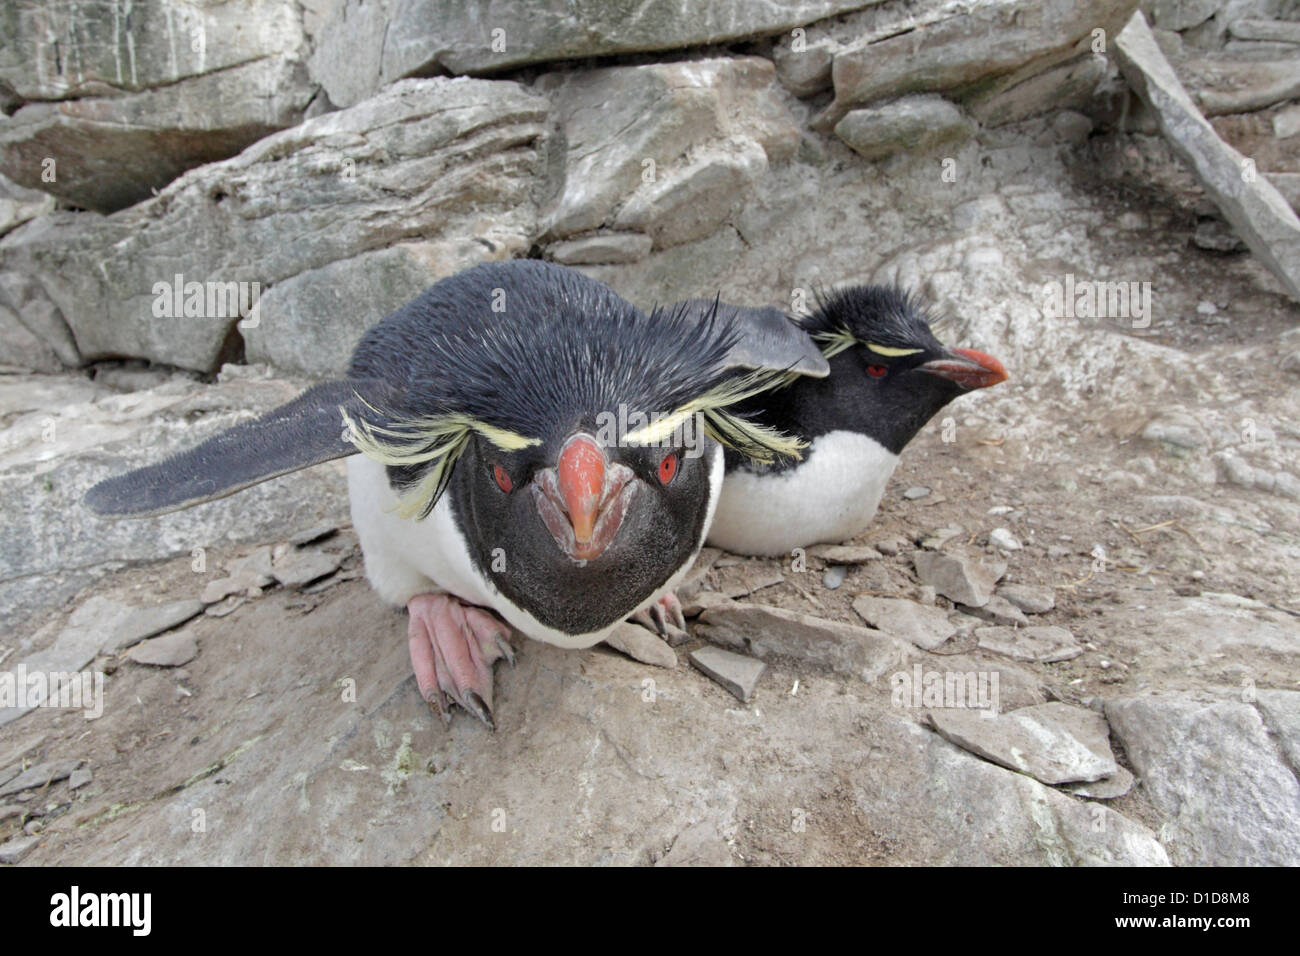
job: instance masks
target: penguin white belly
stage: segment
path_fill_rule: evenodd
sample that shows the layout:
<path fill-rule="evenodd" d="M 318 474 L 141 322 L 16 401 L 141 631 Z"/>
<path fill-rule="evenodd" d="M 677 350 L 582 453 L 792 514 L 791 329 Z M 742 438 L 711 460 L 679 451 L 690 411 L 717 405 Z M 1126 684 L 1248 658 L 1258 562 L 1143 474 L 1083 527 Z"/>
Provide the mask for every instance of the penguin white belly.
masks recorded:
<path fill-rule="evenodd" d="M 453 519 L 449 496 L 444 495 L 427 518 L 422 520 L 404 519 L 397 514 L 398 497 L 390 486 L 384 465 L 362 455 L 354 455 L 347 460 L 350 504 L 353 524 L 363 551 L 367 580 L 383 600 L 402 607 L 417 594 L 444 592 L 496 612 L 515 629 L 533 639 L 568 648 L 586 648 L 602 642 L 620 621 L 588 634 L 572 635 L 546 626 L 510 600 L 472 564 L 467 543 Z M 705 525 L 706 531 L 720 498 L 724 469 L 722 450 L 715 445 L 710 466 L 710 493 Z M 632 612 L 652 605 L 673 588 L 688 571 L 702 544 L 702 540 L 682 567 L 661 587 Z"/>
<path fill-rule="evenodd" d="M 861 533 L 871 521 L 899 458 L 873 439 L 859 433 L 836 430 L 814 439 L 800 465 L 782 472 L 758 473 L 740 469 L 727 475 L 708 543 L 735 553 L 770 556 L 790 554 L 791 549 L 821 543 L 841 543 Z"/>

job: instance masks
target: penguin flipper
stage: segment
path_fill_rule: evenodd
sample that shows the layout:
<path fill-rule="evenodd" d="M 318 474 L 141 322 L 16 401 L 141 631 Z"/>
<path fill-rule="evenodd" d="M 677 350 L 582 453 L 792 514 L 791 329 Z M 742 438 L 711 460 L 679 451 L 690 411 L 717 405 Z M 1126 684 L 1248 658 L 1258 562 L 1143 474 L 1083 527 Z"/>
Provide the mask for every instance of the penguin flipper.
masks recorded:
<path fill-rule="evenodd" d="M 691 299 L 677 304 L 674 308 L 687 310 L 705 319 L 716 306 L 719 316 L 731 314 L 742 334 L 727 356 L 723 366 L 729 368 L 768 371 L 785 371 L 814 378 L 823 378 L 829 375 L 829 366 L 821 350 L 805 331 L 783 312 L 775 307 L 743 307 L 713 299 Z"/>
<path fill-rule="evenodd" d="M 291 401 L 254 420 L 238 424 L 196 446 L 154 464 L 99 482 L 86 493 L 84 502 L 92 512 L 102 517 L 147 517 L 167 513 L 226 496 L 263 481 L 317 464 L 357 453 L 357 448 L 347 440 L 340 406 L 355 417 L 373 415 L 373 406 L 388 392 L 388 386 L 373 380 L 335 380 L 311 387 Z"/>

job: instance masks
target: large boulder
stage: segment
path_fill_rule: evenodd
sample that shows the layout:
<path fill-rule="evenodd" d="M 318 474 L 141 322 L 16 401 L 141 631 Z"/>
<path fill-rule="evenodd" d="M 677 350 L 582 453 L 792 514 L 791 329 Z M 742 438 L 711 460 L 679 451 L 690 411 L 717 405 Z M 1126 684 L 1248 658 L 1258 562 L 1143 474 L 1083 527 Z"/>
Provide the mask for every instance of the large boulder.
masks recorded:
<path fill-rule="evenodd" d="M 798 128 L 780 97 L 772 64 L 761 58 L 744 57 L 668 63 L 544 75 L 537 85 L 552 99 L 566 142 L 564 183 L 546 217 L 546 231 L 552 239 L 565 239 L 605 227 L 649 235 L 659 249 L 707 237 L 740 208 L 770 164 L 790 159 L 798 145 Z"/>
<path fill-rule="evenodd" d="M 830 129 L 852 109 L 881 100 L 913 93 L 940 92 L 963 98 L 985 93 L 1000 79 L 1018 83 L 1059 64 L 1093 50 L 1097 29 L 1106 43 L 1136 5 L 1134 0 L 1052 0 L 1042 3 L 1031 0 L 997 0 L 974 7 L 951 0 L 925 0 L 917 11 L 883 7 L 857 15 L 872 20 L 863 34 L 840 44 L 832 30 L 828 41 L 814 38 L 820 49 L 831 54 L 835 99 L 817 120 L 817 126 Z"/>
<path fill-rule="evenodd" d="M 7 6 L 0 14 L 0 34 L 10 41 L 0 52 L 0 97 L 13 115 L 0 128 L 0 169 L 21 185 L 39 188 L 85 208 L 107 212 L 138 202 L 191 167 L 231 156 L 266 134 L 298 123 L 317 89 L 305 70 L 306 41 L 297 7 L 272 0 L 200 0 L 177 7 L 154 0 L 134 4 L 129 14 L 114 4 L 76 0 L 41 0 Z"/>
<path fill-rule="evenodd" d="M 413 292 L 474 260 L 462 244 L 477 244 L 484 259 L 524 250 L 533 235 L 545 170 L 547 102 L 514 82 L 434 79 L 404 81 L 352 109 L 327 114 L 261 140 L 234 158 L 190 171 L 149 201 L 108 216 L 62 212 L 25 224 L 0 241 L 0 295 L 30 329 L 40 312 L 53 313 L 46 326 L 66 325 L 82 361 L 126 355 L 208 372 L 248 333 L 262 356 L 293 356 L 305 320 L 349 329 L 329 354 L 330 362 L 345 350 L 347 336 L 379 319 Z M 315 269 L 311 282 L 342 281 L 325 267 L 412 240 L 462 243 L 459 254 L 426 256 L 427 274 L 374 301 L 352 288 L 337 289 L 330 312 L 281 322 L 284 307 L 266 317 L 248 308 L 264 290 Z M 319 373 L 322 364 L 290 361 L 288 365 Z M 307 278 L 293 287 L 301 297 Z"/>

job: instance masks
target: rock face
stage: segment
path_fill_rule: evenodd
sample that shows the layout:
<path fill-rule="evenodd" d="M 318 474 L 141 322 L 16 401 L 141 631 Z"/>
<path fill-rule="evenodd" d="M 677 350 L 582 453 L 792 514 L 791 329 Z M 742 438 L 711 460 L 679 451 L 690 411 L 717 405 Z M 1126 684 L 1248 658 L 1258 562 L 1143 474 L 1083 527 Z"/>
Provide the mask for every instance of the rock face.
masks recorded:
<path fill-rule="evenodd" d="M 49 192 L 88 209 L 109 212 L 142 200 L 191 167 L 231 156 L 266 134 L 299 123 L 316 89 L 305 71 L 306 40 L 296 6 L 269 0 L 196 3 L 170 9 L 163 2 L 144 2 L 127 13 L 110 3 L 41 1 L 7 6 L 0 18 L 0 32 L 8 41 L 0 55 L 0 92 L 12 105 L 23 104 L 0 129 L 0 169 L 20 184 Z"/>
<path fill-rule="evenodd" d="M 180 597 L 195 598 L 208 578 L 218 576 L 215 562 L 201 560 L 208 551 L 236 541 L 259 541 L 275 535 L 286 535 L 328 517 L 338 520 L 346 517 L 346 483 L 340 463 L 328 464 L 250 488 L 240 495 L 169 515 L 137 521 L 107 521 L 94 518 L 81 504 L 81 497 L 94 482 L 144 463 L 151 463 L 292 398 L 304 383 L 262 379 L 237 379 L 207 387 L 179 375 L 151 390 L 121 394 L 83 380 L 74 388 L 67 379 L 29 379 L 16 386 L 0 386 L 0 406 L 8 424 L 0 434 L 0 533 L 8 543 L 0 552 L 0 628 L 12 629 L 41 607 L 57 606 L 122 562 L 154 561 L 167 556 L 192 554 L 204 569 L 195 573 L 195 584 Z M 100 645 L 114 634 L 106 620 Z"/>
<path fill-rule="evenodd" d="M 798 130 L 778 95 L 773 67 L 769 61 L 746 57 L 614 68 L 542 76 L 538 86 L 551 99 L 567 145 L 563 185 L 545 220 L 547 235 L 564 240 L 605 226 L 623 235 L 648 235 L 657 249 L 707 237 L 740 209 L 769 164 L 790 159 L 798 143 Z M 602 261 L 626 261 L 628 253 L 613 250 Z"/>
<path fill-rule="evenodd" d="M 943 736 L 966 749 L 1009 769 L 1025 773 L 1047 784 L 1057 784 L 1098 781 L 1115 775 L 1119 770 L 1108 743 L 1108 730 L 1105 719 L 1095 712 L 1059 702 L 1049 702 L 990 717 L 979 712 L 964 710 L 935 710 L 930 713 L 931 722 Z"/>
<path fill-rule="evenodd" d="M 1176 862 L 1193 865 L 1267 865 L 1294 866 L 1300 863 L 1300 786 L 1293 768 L 1283 762 L 1257 709 L 1245 703 L 1203 703 L 1181 696 L 1117 699 L 1106 704 L 1106 716 L 1126 750 L 1153 804 L 1169 816 L 1170 844 Z"/>
<path fill-rule="evenodd" d="M 437 73 L 485 75 L 513 67 L 545 61 L 709 45 L 739 38 L 776 34 L 807 23 L 868 6 L 872 0 L 799 0 L 778 4 L 755 4 L 737 0 L 698 4 L 674 0 L 651 0 L 630 14 L 628 8 L 595 0 L 543 0 L 537 3 L 497 2 L 486 10 L 472 0 L 434 3 L 429 0 L 344 0 L 317 33 L 317 46 L 311 61 L 312 73 L 336 104 L 351 105 L 373 94 L 380 87 L 402 77 Z"/>
<path fill-rule="evenodd" d="M 1025 0 L 999 0 L 972 8 L 965 4 L 946 2 L 923 3 L 917 16 L 895 18 L 913 29 L 872 30 L 833 53 L 832 70 L 835 98 L 821 122 L 831 125 L 855 107 L 900 94 L 962 90 L 1016 71 L 1019 80 L 1086 51 L 1094 29 L 1116 31 L 1136 4 L 1130 0 L 1093 0 L 1083 3 L 1058 0 L 1042 4 Z"/>
<path fill-rule="evenodd" d="M 1280 279 L 1292 297 L 1300 301 L 1300 219 L 1276 188 L 1263 177 L 1254 175 L 1254 165 L 1221 139 L 1186 94 L 1141 14 L 1136 13 L 1115 41 L 1116 56 L 1125 77 L 1154 113 L 1161 130 L 1179 157 L 1185 162 L 1252 252 Z"/>
<path fill-rule="evenodd" d="M 302 300 L 307 282 L 336 282 L 345 262 L 419 234 L 426 242 L 452 236 L 462 244 L 387 254 L 382 260 L 405 277 L 377 303 L 350 299 L 340 289 L 330 314 L 332 357 L 352 332 L 373 323 L 410 295 L 412 260 L 453 271 L 474 258 L 464 244 L 476 243 L 483 259 L 521 252 L 534 228 L 539 175 L 545 161 L 545 101 L 510 82 L 435 79 L 404 81 L 354 109 L 327 114 L 261 140 L 235 158 L 191 171 L 151 200 L 99 220 L 62 212 L 29 224 L 0 241 L 0 269 L 22 272 L 36 284 L 21 303 L 9 294 L 9 305 L 24 318 L 41 307 L 55 313 L 71 332 L 82 359 L 125 354 L 201 371 L 214 370 L 240 316 L 233 300 L 253 301 L 255 290 L 300 277 L 294 290 Z M 305 324 L 321 322 L 282 303 L 269 317 L 249 316 L 241 324 L 254 333 L 255 350 L 290 365 L 320 366 L 306 357 L 295 361 Z M 324 308 L 328 293 L 321 291 L 310 302 Z M 371 259 L 353 269 L 378 268 Z M 423 286 L 439 277 L 430 271 Z"/>

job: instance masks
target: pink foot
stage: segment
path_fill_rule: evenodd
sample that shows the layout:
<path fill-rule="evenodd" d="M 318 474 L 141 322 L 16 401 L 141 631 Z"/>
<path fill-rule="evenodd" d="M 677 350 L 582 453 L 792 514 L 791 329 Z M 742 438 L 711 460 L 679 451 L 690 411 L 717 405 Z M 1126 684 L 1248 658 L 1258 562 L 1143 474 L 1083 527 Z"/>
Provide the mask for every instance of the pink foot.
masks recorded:
<path fill-rule="evenodd" d="M 493 697 L 492 665 L 503 657 L 514 665 L 514 652 L 508 640 L 510 629 L 493 614 L 447 594 L 421 594 L 411 598 L 407 605 L 409 615 L 408 634 L 409 652 L 421 696 L 439 711 L 445 722 L 450 720 L 447 697 L 495 729 L 492 713 Z"/>
<path fill-rule="evenodd" d="M 664 638 L 672 645 L 680 644 L 688 638 L 685 619 L 681 604 L 673 592 L 668 592 L 654 604 L 635 613 L 632 617 L 633 621 L 642 625 Z"/>

